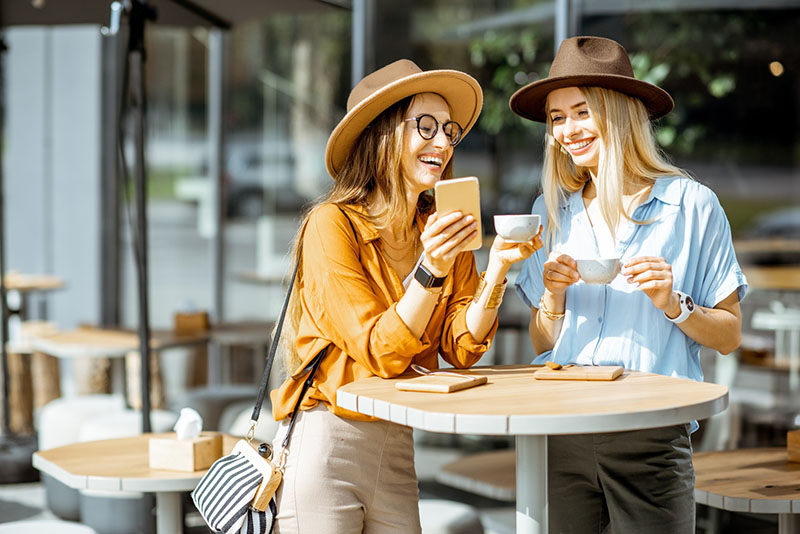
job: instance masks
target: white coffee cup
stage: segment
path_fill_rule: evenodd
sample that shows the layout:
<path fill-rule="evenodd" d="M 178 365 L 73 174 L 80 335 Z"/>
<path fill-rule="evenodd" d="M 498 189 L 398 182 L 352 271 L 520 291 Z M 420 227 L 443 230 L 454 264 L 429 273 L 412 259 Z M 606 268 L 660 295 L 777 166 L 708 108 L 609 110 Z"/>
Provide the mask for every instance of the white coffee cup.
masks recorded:
<path fill-rule="evenodd" d="M 582 279 L 588 284 L 606 284 L 610 282 L 619 274 L 621 266 L 619 258 L 587 258 L 583 259 L 576 259 L 577 269 Z"/>
<path fill-rule="evenodd" d="M 497 234 L 507 241 L 518 243 L 530 241 L 536 235 L 539 230 L 540 224 L 540 216 L 537 214 L 514 214 L 510 215 L 494 215 L 494 225 Z"/>

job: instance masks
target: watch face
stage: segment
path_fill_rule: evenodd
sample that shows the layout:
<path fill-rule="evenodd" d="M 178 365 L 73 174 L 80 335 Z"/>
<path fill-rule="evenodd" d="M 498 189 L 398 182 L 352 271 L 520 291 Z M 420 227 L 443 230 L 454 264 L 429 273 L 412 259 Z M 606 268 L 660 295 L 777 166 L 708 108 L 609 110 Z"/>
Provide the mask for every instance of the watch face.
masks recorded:
<path fill-rule="evenodd" d="M 695 306 L 693 301 L 691 297 L 687 295 L 685 300 L 685 304 L 688 311 L 692 312 L 693 311 Z"/>

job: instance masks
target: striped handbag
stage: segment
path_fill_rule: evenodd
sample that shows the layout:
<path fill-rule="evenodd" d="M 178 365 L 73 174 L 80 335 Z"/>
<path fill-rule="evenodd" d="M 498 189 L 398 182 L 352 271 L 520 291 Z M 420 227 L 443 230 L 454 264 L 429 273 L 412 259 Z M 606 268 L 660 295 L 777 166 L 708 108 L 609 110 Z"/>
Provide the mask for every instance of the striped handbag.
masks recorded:
<path fill-rule="evenodd" d="M 191 495 L 198 510 L 206 523 L 214 533 L 227 534 L 240 532 L 244 534 L 272 534 L 277 509 L 274 496 L 281 482 L 287 456 L 290 437 L 302 401 L 312 383 L 317 370 L 326 353 L 327 348 L 320 351 L 300 374 L 308 374 L 293 410 L 277 465 L 273 463 L 271 445 L 263 442 L 256 448 L 252 445 L 255 428 L 266 393 L 269 375 L 280 338 L 280 334 L 299 263 L 300 253 L 298 249 L 298 258 L 283 305 L 267 358 L 265 370 L 251 417 L 249 430 L 245 439 L 239 440 L 231 453 L 217 460 L 200 480 Z"/>

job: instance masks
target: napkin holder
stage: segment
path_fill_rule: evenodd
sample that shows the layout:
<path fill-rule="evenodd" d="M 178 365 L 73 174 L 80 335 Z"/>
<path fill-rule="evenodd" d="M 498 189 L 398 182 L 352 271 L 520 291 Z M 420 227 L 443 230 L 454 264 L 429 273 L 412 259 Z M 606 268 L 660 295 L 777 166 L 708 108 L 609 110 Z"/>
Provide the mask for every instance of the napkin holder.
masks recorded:
<path fill-rule="evenodd" d="M 222 456 L 222 435 L 218 433 L 204 432 L 195 438 L 179 440 L 174 433 L 151 437 L 149 441 L 149 468 L 154 469 L 160 469 L 187 472 L 192 472 L 207 469 L 211 464 Z"/>
<path fill-rule="evenodd" d="M 173 323 L 173 329 L 176 334 L 181 335 L 186 335 L 195 333 L 208 331 L 210 328 L 209 316 L 207 312 L 201 311 L 195 312 L 178 312 L 174 314 Z"/>

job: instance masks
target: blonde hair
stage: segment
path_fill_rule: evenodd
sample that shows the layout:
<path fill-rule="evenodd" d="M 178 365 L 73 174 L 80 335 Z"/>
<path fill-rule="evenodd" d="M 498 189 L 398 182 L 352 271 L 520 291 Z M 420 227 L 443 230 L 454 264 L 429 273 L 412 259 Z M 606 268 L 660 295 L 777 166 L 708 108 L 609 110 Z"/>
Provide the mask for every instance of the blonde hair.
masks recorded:
<path fill-rule="evenodd" d="M 626 179 L 651 185 L 659 178 L 676 175 L 690 177 L 687 172 L 671 164 L 656 144 L 652 125 L 647 111 L 641 100 L 613 90 L 599 87 L 579 87 L 585 99 L 600 136 L 600 154 L 598 163 L 597 198 L 603 218 L 614 237 L 616 228 L 621 218 L 633 221 L 630 213 L 626 213 L 623 204 L 623 192 Z M 588 168 L 576 166 L 567 150 L 562 147 L 552 135 L 553 125 L 548 112 L 542 184 L 549 222 L 546 239 L 549 251 L 561 230 L 559 206 L 565 203 L 568 195 L 582 189 L 591 176 Z M 638 224 L 647 224 L 653 221 L 634 221 Z"/>
<path fill-rule="evenodd" d="M 404 179 L 401 165 L 404 145 L 405 116 L 414 99 L 413 95 L 387 108 L 362 131 L 343 165 L 334 180 L 334 184 L 330 191 L 314 203 L 307 211 L 293 242 L 290 271 L 294 268 L 297 258 L 297 250 L 309 218 L 323 205 L 334 204 L 344 211 L 352 211 L 352 206 L 375 207 L 376 200 L 380 199 L 378 211 L 373 213 L 367 210 L 357 216 L 365 216 L 379 228 L 385 228 L 397 221 L 402 221 L 404 230 L 410 226 L 406 202 L 407 187 Z M 291 374 L 303 363 L 296 350 L 295 339 L 302 311 L 297 289 L 302 287 L 302 261 L 297 270 L 297 276 L 287 310 L 287 315 L 280 341 L 280 347 L 285 370 Z M 417 212 L 423 214 L 431 212 L 433 208 L 433 197 L 428 193 L 422 193 L 417 204 Z M 442 172 L 442 180 L 452 177 L 452 157 Z"/>

